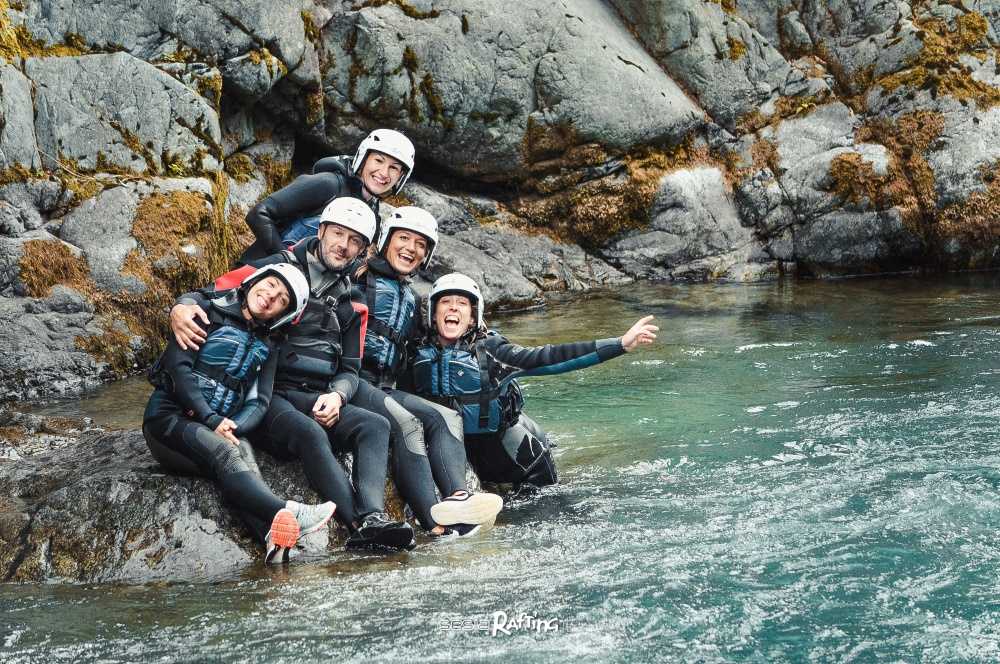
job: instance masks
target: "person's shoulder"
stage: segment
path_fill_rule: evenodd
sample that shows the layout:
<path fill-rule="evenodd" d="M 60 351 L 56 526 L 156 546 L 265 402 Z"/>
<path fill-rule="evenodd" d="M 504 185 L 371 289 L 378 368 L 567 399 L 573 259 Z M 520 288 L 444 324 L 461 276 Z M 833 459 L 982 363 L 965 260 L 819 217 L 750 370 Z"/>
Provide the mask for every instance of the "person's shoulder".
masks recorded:
<path fill-rule="evenodd" d="M 313 174 L 327 173 L 334 173 L 345 177 L 351 175 L 351 165 L 354 158 L 350 155 L 335 155 L 319 159 L 313 166 L 312 171 Z"/>

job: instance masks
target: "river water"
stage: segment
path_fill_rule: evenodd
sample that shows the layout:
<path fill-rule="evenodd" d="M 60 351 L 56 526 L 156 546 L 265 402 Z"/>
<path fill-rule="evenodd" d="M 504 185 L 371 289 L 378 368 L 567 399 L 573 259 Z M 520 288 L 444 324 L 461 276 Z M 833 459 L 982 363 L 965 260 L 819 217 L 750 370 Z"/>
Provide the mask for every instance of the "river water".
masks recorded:
<path fill-rule="evenodd" d="M 997 442 L 1000 275 L 966 275 L 954 277 L 877 279 L 756 285 L 640 286 L 550 302 L 546 309 L 492 320 L 509 338 L 525 344 L 619 335 L 644 312 L 655 314 L 662 328 L 658 345 L 578 373 L 527 380 L 527 408 L 557 440 L 561 484 L 508 506 L 492 530 L 473 540 L 422 546 L 412 553 L 386 556 L 333 553 L 329 558 L 277 569 L 251 568 L 224 582 L 130 587 L 0 586 L 0 660 L 17 662 L 262 661 L 729 662 L 995 661 L 1000 658 L 1000 498 L 1000 457 Z M 125 426 L 139 418 L 142 398 L 130 402 L 111 391 L 103 406 L 92 400 L 76 406 L 99 420 Z"/>

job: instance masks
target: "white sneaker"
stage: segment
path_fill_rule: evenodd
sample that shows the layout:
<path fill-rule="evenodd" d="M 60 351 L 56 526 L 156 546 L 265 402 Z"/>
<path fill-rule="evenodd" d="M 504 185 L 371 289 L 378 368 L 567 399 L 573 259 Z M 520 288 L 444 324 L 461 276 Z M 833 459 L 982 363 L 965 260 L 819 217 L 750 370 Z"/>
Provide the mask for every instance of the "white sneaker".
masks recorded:
<path fill-rule="evenodd" d="M 481 524 L 493 520 L 502 508 L 503 502 L 499 495 L 488 493 L 481 493 L 471 494 L 467 492 L 462 492 L 457 495 L 448 497 L 432 506 L 430 510 L 431 516 L 435 523 L 446 526 L 456 524 Z"/>
<path fill-rule="evenodd" d="M 289 500 L 286 504 L 286 508 L 292 512 L 299 526 L 299 537 L 304 536 L 317 531 L 327 524 L 335 513 L 336 507 L 335 503 L 329 501 L 321 504 L 313 505 L 304 504 Z"/>

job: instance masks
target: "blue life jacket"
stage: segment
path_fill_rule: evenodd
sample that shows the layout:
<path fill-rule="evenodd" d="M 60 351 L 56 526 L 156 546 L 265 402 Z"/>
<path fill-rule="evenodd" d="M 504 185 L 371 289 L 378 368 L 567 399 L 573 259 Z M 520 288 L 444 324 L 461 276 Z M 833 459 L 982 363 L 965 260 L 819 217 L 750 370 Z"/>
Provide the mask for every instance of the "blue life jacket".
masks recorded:
<path fill-rule="evenodd" d="M 365 279 L 365 298 L 369 313 L 367 332 L 365 340 L 363 367 L 371 373 L 379 383 L 386 376 L 393 380 L 399 368 L 405 361 L 407 340 L 414 329 L 417 312 L 417 298 L 409 286 L 394 276 L 390 267 L 381 259 L 371 259 Z"/>
<path fill-rule="evenodd" d="M 241 305 L 233 289 L 220 297 L 213 299 L 207 313 L 209 320 L 209 331 L 192 368 L 200 390 L 204 399 L 213 412 L 226 417 L 238 411 L 257 379 L 260 370 L 270 354 L 271 346 L 251 331 L 240 313 Z M 163 365 L 161 356 L 147 373 L 150 382 L 171 394 L 174 390 L 174 385 Z"/>
<path fill-rule="evenodd" d="M 418 348 L 412 366 L 414 388 L 418 394 L 437 402 L 454 408 L 462 415 L 465 435 L 471 435 L 494 433 L 506 428 L 517 419 L 524 402 L 520 388 L 514 379 L 498 380 L 493 369 L 497 364 L 493 358 L 486 353 L 480 342 L 475 344 L 440 347 L 436 345 L 425 345 Z"/>
<path fill-rule="evenodd" d="M 287 224 L 280 232 L 282 242 L 286 248 L 290 248 L 301 240 L 304 239 L 317 236 L 321 217 L 318 215 L 309 216 L 296 219 Z"/>

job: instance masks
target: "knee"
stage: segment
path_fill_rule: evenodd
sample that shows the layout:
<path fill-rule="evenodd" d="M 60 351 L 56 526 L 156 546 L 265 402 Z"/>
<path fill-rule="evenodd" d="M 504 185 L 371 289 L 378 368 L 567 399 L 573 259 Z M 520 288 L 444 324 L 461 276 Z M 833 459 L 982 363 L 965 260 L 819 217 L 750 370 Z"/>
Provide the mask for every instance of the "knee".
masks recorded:
<path fill-rule="evenodd" d="M 329 449 L 329 441 L 326 430 L 317 422 L 310 420 L 301 421 L 293 428 L 289 428 L 283 431 L 272 431 L 270 435 L 278 437 L 285 437 L 288 449 L 297 456 L 301 456 L 304 452 L 315 451 L 325 448 Z"/>

